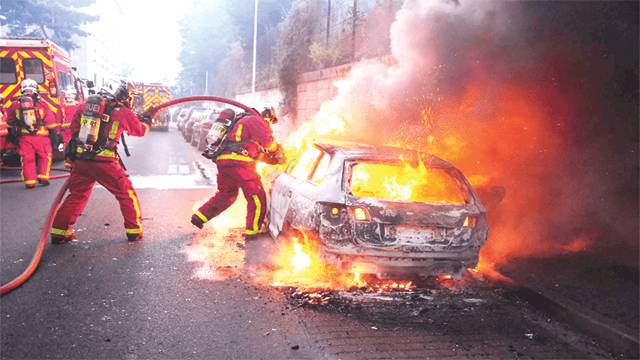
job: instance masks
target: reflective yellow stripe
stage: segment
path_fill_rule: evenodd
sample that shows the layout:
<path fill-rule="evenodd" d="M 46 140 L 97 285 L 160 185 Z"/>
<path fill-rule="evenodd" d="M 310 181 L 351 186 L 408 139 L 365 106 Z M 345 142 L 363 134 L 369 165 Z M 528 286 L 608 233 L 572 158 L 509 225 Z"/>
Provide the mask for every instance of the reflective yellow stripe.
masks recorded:
<path fill-rule="evenodd" d="M 127 191 L 133 203 L 136 215 L 136 223 L 138 226 L 141 233 L 142 230 L 142 226 L 140 221 L 141 217 L 141 213 L 137 197 L 133 189 L 131 189 Z M 127 229 L 128 233 L 129 229 Z"/>
<path fill-rule="evenodd" d="M 269 152 L 272 152 L 276 150 L 278 145 L 279 144 L 275 141 L 274 141 L 265 149 Z"/>
<path fill-rule="evenodd" d="M 126 229 L 126 233 L 129 234 L 138 234 L 142 233 L 142 228 L 136 228 L 134 229 Z"/>
<path fill-rule="evenodd" d="M 97 152 L 97 154 L 95 155 L 106 157 L 116 157 L 116 153 L 114 151 L 110 150 L 104 150 Z"/>
<path fill-rule="evenodd" d="M 36 184 L 36 180 L 24 180 L 24 183 L 28 185 L 32 185 Z"/>
<path fill-rule="evenodd" d="M 198 210 L 195 211 L 195 215 L 196 215 L 204 222 L 208 222 L 209 220 L 205 215 Z"/>
<path fill-rule="evenodd" d="M 49 129 L 51 129 L 55 128 L 59 126 L 58 124 L 49 124 L 45 126 Z"/>
<path fill-rule="evenodd" d="M 241 137 L 243 129 L 243 124 L 239 124 L 238 128 L 236 132 L 235 139 L 236 142 L 240 142 L 241 141 Z"/>
<path fill-rule="evenodd" d="M 111 128 L 109 135 L 109 139 L 114 140 L 116 136 L 119 127 L 119 123 L 118 121 L 114 121 Z"/>
<path fill-rule="evenodd" d="M 96 153 L 97 156 L 108 157 L 117 157 L 117 155 L 114 151 L 110 150 L 103 150 Z M 78 154 L 82 154 L 84 151 L 85 150 L 81 147 L 79 145 L 76 149 L 76 153 Z"/>
<path fill-rule="evenodd" d="M 255 161 L 254 159 L 248 156 L 242 155 L 235 153 L 232 153 L 228 154 L 223 154 L 217 157 L 217 160 L 235 160 L 240 161 L 251 162 Z"/>
<path fill-rule="evenodd" d="M 68 236 L 73 234 L 73 232 L 72 230 L 64 229 L 65 230 L 61 229 L 53 228 L 52 226 L 50 234 L 51 233 L 53 235 L 57 235 Z"/>
<path fill-rule="evenodd" d="M 47 156 L 47 166 L 45 174 L 41 177 L 42 176 L 38 175 L 38 178 L 40 178 L 48 180 L 50 176 L 50 172 L 52 160 L 52 153 L 48 153 Z"/>
<path fill-rule="evenodd" d="M 44 127 L 42 127 L 38 129 L 38 131 L 34 134 L 30 133 L 29 130 L 23 128 L 22 130 L 21 128 L 21 134 L 26 135 L 48 135 L 49 133 L 48 129 Z"/>
<path fill-rule="evenodd" d="M 260 200 L 257 195 L 252 195 L 252 200 L 253 198 L 256 207 L 255 210 L 254 218 L 253 223 L 253 229 L 251 230 L 247 230 L 247 233 L 252 232 L 252 234 L 258 233 L 260 229 L 258 225 L 259 219 L 261 212 L 261 204 Z"/>

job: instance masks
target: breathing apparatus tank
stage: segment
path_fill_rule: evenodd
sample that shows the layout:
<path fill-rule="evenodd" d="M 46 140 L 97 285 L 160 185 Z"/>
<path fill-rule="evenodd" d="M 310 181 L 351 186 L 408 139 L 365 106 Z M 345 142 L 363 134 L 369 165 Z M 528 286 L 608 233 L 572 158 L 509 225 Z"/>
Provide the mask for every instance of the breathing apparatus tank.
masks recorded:
<path fill-rule="evenodd" d="M 30 131 L 35 131 L 35 127 L 37 124 L 37 118 L 35 102 L 32 96 L 24 95 L 19 98 L 19 102 L 20 106 L 19 113 L 20 117 L 19 118 L 22 123 L 22 126 Z"/>
<path fill-rule="evenodd" d="M 109 116 L 105 114 L 106 104 L 106 99 L 99 95 L 92 95 L 87 98 L 84 108 L 84 111 L 81 117 L 80 124 L 80 129 L 78 139 L 82 144 L 89 145 L 93 145 L 97 144 L 100 127 L 102 121 L 109 121 Z"/>
<path fill-rule="evenodd" d="M 206 138 L 208 146 L 204 153 L 202 155 L 206 158 L 213 160 L 219 155 L 225 142 L 227 135 L 239 118 L 232 109 L 227 108 L 222 111 L 217 119 L 213 122 L 212 126 L 207 134 Z"/>

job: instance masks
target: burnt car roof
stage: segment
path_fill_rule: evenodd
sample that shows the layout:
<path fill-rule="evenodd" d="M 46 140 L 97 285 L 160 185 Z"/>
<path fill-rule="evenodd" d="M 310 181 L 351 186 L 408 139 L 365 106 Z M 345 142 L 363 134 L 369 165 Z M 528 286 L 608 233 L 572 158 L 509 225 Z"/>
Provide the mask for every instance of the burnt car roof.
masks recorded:
<path fill-rule="evenodd" d="M 315 146 L 332 156 L 339 153 L 348 159 L 391 160 L 396 160 L 401 157 L 411 161 L 416 161 L 418 156 L 420 156 L 425 165 L 435 167 L 456 169 L 452 164 L 440 158 L 433 155 L 409 149 L 396 147 L 375 145 L 351 142 L 343 141 L 331 141 L 314 142 Z"/>

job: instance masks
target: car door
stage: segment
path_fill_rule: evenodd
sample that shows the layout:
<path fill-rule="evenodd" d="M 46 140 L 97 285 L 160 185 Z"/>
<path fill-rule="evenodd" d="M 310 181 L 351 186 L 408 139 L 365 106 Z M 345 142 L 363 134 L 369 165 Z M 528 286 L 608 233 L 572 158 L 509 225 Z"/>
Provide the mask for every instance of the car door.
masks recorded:
<path fill-rule="evenodd" d="M 271 197 L 269 211 L 269 232 L 274 238 L 282 231 L 285 221 L 299 228 L 304 228 L 305 212 L 313 210 L 313 194 L 316 186 L 310 181 L 314 171 L 323 155 L 322 151 L 314 147 L 311 147 L 295 159 L 288 165 L 286 171 L 276 177 L 271 188 Z"/>

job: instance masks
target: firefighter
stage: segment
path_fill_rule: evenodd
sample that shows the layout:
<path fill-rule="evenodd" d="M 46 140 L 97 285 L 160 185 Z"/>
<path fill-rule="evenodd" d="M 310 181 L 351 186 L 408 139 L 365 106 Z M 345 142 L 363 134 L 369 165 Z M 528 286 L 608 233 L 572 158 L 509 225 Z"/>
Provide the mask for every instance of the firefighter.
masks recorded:
<path fill-rule="evenodd" d="M 275 111 L 271 109 L 267 118 L 257 115 L 250 114 L 243 116 L 232 126 L 230 131 L 226 134 L 219 153 L 214 160 L 218 169 L 217 180 L 218 192 L 196 211 L 191 218 L 191 223 L 202 230 L 205 223 L 218 215 L 232 205 L 237 198 L 239 189 L 242 189 L 247 202 L 246 228 L 244 233 L 245 239 L 252 239 L 264 231 L 263 224 L 266 211 L 266 195 L 259 175 L 256 170 L 256 161 L 262 161 L 272 164 L 279 164 L 285 161 L 282 148 L 274 139 L 270 125 L 266 120 L 276 121 Z"/>
<path fill-rule="evenodd" d="M 77 92 L 73 89 L 69 89 L 65 92 L 64 100 L 65 98 L 64 115 L 59 134 L 63 137 L 62 138 L 63 143 L 66 144 L 70 141 L 71 137 L 70 126 L 74 116 L 78 109 L 82 108 L 82 104 L 78 100 Z"/>
<path fill-rule="evenodd" d="M 51 231 L 51 243 L 62 244 L 74 239 L 72 226 L 85 208 L 94 185 L 97 182 L 114 195 L 119 203 L 124 222 L 127 241 L 137 241 L 142 239 L 143 231 L 139 201 L 135 190 L 125 171 L 117 151 L 119 140 L 124 131 L 133 136 L 145 136 L 151 128 L 151 119 L 145 116 L 136 115 L 130 108 L 131 97 L 129 84 L 124 82 L 117 86 L 105 86 L 98 93 L 87 98 L 83 107 L 76 112 L 70 128 L 73 136 L 69 144 L 68 157 L 72 165 L 69 187 L 70 194 L 66 197 L 55 217 Z"/>
<path fill-rule="evenodd" d="M 49 180 L 52 157 L 52 146 L 57 147 L 58 136 L 55 118 L 45 101 L 40 99 L 37 82 L 31 79 L 24 79 L 21 84 L 21 96 L 9 108 L 7 112 L 7 122 L 18 141 L 18 151 L 21 158 L 23 180 L 26 188 L 30 189 L 35 188 L 37 181 L 44 186 L 49 185 Z"/>

